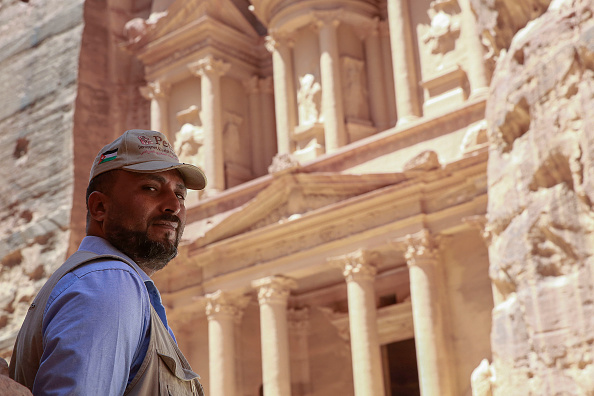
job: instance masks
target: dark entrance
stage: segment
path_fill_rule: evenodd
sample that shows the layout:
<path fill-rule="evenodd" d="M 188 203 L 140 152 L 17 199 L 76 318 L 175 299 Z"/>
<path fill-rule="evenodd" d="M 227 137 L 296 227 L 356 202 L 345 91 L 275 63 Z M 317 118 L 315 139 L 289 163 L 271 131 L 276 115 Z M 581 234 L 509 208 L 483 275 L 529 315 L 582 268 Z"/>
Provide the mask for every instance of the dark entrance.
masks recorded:
<path fill-rule="evenodd" d="M 386 391 L 386 396 L 420 396 L 420 390 L 416 356 L 416 351 L 414 339 L 409 339 L 392 343 L 382 346 Z"/>

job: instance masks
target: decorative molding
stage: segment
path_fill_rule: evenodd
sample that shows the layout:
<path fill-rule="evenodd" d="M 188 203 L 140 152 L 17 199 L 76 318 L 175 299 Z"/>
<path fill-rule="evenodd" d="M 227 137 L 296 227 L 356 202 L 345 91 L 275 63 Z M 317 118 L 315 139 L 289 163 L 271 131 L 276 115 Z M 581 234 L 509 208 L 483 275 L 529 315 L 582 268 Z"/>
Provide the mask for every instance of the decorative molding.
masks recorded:
<path fill-rule="evenodd" d="M 297 287 L 296 281 L 291 278 L 280 275 L 276 275 L 256 280 L 252 282 L 252 287 L 258 289 L 258 300 L 260 305 L 269 304 L 286 304 L 291 290 Z"/>

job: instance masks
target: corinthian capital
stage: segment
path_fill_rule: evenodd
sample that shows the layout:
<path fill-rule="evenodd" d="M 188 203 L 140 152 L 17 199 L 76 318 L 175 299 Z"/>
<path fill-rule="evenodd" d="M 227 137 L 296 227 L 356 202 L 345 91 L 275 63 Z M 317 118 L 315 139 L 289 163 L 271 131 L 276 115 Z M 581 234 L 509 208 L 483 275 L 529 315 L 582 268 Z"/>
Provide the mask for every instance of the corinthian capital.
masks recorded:
<path fill-rule="evenodd" d="M 213 319 L 218 314 L 231 316 L 235 319 L 240 318 L 250 299 L 249 297 L 237 293 L 225 292 L 219 290 L 206 296 L 207 301 L 206 310 L 206 314 L 209 319 Z"/>
<path fill-rule="evenodd" d="M 144 98 L 148 100 L 157 99 L 164 99 L 168 97 L 170 92 L 170 84 L 167 84 L 160 81 L 156 81 L 149 83 L 145 86 L 139 88 L 141 94 Z"/>
<path fill-rule="evenodd" d="M 424 229 L 417 233 L 407 235 L 406 240 L 407 246 L 405 254 L 405 257 L 409 266 L 418 264 L 418 261 L 421 260 L 437 262 L 439 258 L 438 244 L 432 234 L 426 229 Z"/>
<path fill-rule="evenodd" d="M 252 282 L 252 286 L 258 290 L 258 299 L 260 304 L 286 304 L 289 295 L 291 290 L 297 287 L 296 281 L 290 278 L 280 275 L 276 275 L 257 280 Z"/>
<path fill-rule="evenodd" d="M 377 265 L 379 260 L 379 256 L 376 252 L 360 249 L 356 251 L 342 256 L 340 256 L 328 259 L 328 262 L 332 265 L 337 267 L 342 270 L 343 275 L 347 281 L 372 280 L 375 276 L 377 272 Z"/>
<path fill-rule="evenodd" d="M 343 14 L 342 10 L 324 10 L 320 11 L 314 11 L 312 15 L 316 25 L 319 29 L 325 25 L 330 25 L 336 27 L 340 24 L 343 18 Z"/>
<path fill-rule="evenodd" d="M 215 58 L 211 55 L 207 55 L 206 57 L 188 65 L 189 70 L 192 74 L 201 76 L 206 74 L 211 75 L 216 75 L 221 76 L 225 74 L 231 68 L 231 64 Z"/>

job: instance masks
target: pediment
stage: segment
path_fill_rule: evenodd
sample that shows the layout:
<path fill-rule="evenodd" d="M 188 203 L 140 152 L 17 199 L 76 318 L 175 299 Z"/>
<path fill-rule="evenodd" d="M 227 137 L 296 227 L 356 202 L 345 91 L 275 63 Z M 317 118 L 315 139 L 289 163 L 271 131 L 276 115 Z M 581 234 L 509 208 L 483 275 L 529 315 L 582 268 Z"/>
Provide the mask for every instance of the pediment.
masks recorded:
<path fill-rule="evenodd" d="M 246 203 L 226 212 L 195 223 L 189 223 L 186 227 L 185 237 L 189 237 L 191 244 L 195 248 L 244 233 L 261 229 L 274 224 L 287 223 L 304 216 L 312 215 L 316 212 L 350 199 L 384 187 L 400 183 L 408 179 L 404 174 L 377 174 L 353 175 L 330 173 L 287 173 L 276 178 L 265 188 Z"/>
<path fill-rule="evenodd" d="M 146 23 L 145 30 L 141 37 L 137 37 L 136 42 L 130 42 L 128 43 L 131 48 L 138 48 L 155 41 L 173 36 L 187 28 L 193 26 L 203 23 L 210 23 L 213 36 L 217 34 L 216 26 L 230 28 L 239 34 L 254 38 L 257 38 L 259 35 L 256 29 L 244 14 L 245 10 L 240 10 L 233 0 L 176 0 L 167 10 L 167 11 L 153 20 L 149 19 Z"/>

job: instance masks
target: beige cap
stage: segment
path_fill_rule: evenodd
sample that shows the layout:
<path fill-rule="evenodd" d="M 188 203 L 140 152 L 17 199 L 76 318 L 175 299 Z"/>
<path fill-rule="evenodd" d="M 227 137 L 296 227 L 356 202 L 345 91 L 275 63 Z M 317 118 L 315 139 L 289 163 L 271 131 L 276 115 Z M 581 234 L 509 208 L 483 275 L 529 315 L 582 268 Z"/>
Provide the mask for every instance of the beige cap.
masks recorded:
<path fill-rule="evenodd" d="M 174 169 L 179 171 L 188 189 L 201 190 L 206 187 L 206 176 L 201 169 L 193 165 L 180 162 L 171 145 L 162 133 L 154 131 L 133 129 L 128 131 L 111 143 L 102 148 L 93 163 L 90 174 L 90 181 L 98 175 L 111 170 L 121 169 L 133 172 L 148 173 L 154 173 Z"/>

